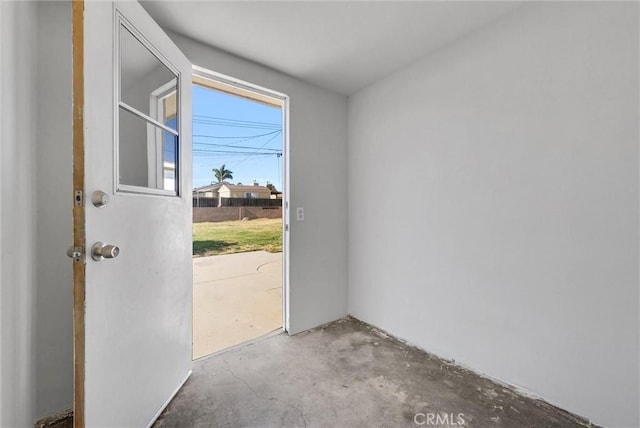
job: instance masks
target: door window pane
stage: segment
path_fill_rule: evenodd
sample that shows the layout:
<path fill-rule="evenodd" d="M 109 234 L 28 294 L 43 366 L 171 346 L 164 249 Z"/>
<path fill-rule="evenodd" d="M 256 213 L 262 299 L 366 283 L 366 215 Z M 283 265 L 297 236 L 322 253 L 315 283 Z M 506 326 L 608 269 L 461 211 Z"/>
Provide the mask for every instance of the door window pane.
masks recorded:
<path fill-rule="evenodd" d="M 119 114 L 119 149 L 118 153 L 119 171 L 119 183 L 124 185 L 166 190 L 177 194 L 178 152 L 178 137 L 170 132 L 121 107 Z"/>
<path fill-rule="evenodd" d="M 160 102 L 170 95 L 173 103 L 165 107 L 171 108 L 174 116 L 176 112 L 177 88 L 176 89 L 177 76 L 170 70 L 125 27 L 121 24 L 120 29 L 120 88 L 119 101 L 124 102 L 129 106 L 161 123 L 165 123 L 170 114 L 164 107 L 166 103 Z"/>
<path fill-rule="evenodd" d="M 179 171 L 179 139 L 177 130 L 179 129 L 179 92 L 177 75 L 165 64 L 137 37 L 135 32 L 120 22 L 119 29 L 119 91 L 117 95 L 118 113 L 118 190 L 141 192 L 145 189 L 155 189 L 152 193 L 159 193 L 177 195 Z"/>

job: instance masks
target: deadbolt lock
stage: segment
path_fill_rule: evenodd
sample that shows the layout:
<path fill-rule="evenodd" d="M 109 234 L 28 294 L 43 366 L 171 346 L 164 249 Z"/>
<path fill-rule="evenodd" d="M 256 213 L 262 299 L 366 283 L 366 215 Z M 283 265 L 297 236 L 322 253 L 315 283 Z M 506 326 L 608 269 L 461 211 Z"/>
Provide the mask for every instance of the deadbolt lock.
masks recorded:
<path fill-rule="evenodd" d="M 67 250 L 66 252 L 67 256 L 71 258 L 75 261 L 79 261 L 82 259 L 83 253 L 82 249 L 83 248 L 79 247 L 70 246 Z"/>

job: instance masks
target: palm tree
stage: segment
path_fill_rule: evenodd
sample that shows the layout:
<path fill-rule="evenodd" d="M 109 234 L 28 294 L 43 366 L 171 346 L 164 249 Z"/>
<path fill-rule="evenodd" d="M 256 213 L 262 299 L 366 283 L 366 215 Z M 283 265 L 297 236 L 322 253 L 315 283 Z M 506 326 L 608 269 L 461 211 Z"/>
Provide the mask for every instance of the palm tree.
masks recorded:
<path fill-rule="evenodd" d="M 216 178 L 218 183 L 222 183 L 233 178 L 233 172 L 230 170 L 226 169 L 225 164 L 222 164 L 220 168 L 216 168 L 212 169 Z"/>

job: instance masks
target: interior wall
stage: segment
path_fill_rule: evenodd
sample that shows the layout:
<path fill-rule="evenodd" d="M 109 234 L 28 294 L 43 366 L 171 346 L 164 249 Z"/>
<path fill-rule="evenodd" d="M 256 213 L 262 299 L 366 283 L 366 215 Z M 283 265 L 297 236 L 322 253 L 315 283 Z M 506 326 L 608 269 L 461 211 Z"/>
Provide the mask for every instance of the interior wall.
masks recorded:
<path fill-rule="evenodd" d="M 638 3 L 607 2 L 546 2 L 527 5 L 509 18 L 484 29 L 359 92 L 349 100 L 349 312 L 427 350 L 534 393 L 555 404 L 607 426 L 639 426 L 639 275 L 638 271 L 639 165 Z"/>
<path fill-rule="evenodd" d="M 36 184 L 31 191 L 32 196 L 37 202 L 36 264 L 37 286 L 36 309 L 36 375 L 37 381 L 36 418 L 48 416 L 73 407 L 73 276 L 71 260 L 66 256 L 66 249 L 72 242 L 72 59 L 71 32 L 71 2 L 38 2 L 37 15 L 38 40 L 37 95 L 37 143 Z"/>
<path fill-rule="evenodd" d="M 295 214 L 290 217 L 290 333 L 296 333 L 347 315 L 347 98 L 213 48 L 176 34 L 168 33 L 193 64 L 286 94 L 290 97 L 290 208 L 305 207 L 305 220 L 300 222 L 295 221 Z"/>
<path fill-rule="evenodd" d="M 33 267 L 36 263 L 36 238 L 35 233 L 36 187 L 35 160 L 37 108 L 38 99 L 36 91 L 37 39 L 33 24 L 37 18 L 37 4 L 30 2 L 14 2 L 2 1 L 0 5 L 0 83 L 1 91 L 0 114 L 0 237 L 0 359 L 0 427 L 32 426 L 35 406 L 35 379 L 33 367 L 35 363 L 35 321 L 36 275 Z"/>

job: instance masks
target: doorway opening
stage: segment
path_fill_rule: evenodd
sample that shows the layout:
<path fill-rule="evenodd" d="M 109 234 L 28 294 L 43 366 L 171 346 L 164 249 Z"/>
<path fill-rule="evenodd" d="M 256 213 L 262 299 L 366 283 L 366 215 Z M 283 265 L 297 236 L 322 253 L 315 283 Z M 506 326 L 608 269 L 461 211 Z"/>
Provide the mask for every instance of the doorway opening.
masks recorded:
<path fill-rule="evenodd" d="M 288 220 L 288 99 L 285 95 L 194 66 L 193 85 L 193 270 L 193 359 L 200 358 L 280 329 L 287 330 L 288 298 L 288 244 L 287 228 Z"/>

